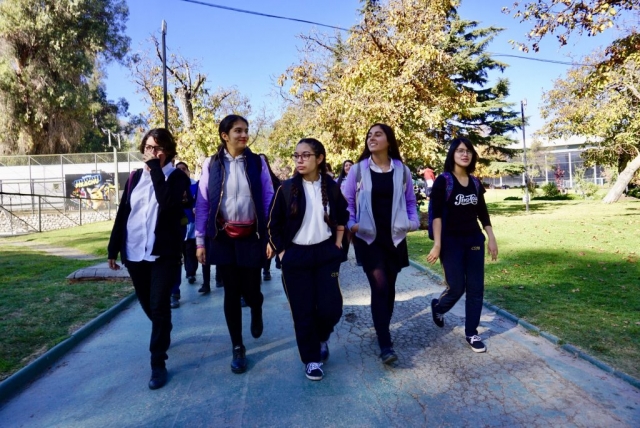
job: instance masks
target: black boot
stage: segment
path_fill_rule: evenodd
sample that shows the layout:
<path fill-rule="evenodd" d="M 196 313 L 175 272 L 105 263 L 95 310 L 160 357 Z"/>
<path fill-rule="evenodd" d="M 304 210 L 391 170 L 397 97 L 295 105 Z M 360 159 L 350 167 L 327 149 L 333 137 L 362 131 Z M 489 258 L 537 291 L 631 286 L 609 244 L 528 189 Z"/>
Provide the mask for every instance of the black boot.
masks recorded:
<path fill-rule="evenodd" d="M 251 320 L 251 328 L 250 326 L 251 333 L 254 338 L 258 338 L 262 336 L 263 330 L 262 307 L 257 309 L 252 309 L 251 312 L 252 317 Z"/>
<path fill-rule="evenodd" d="M 167 383 L 168 373 L 165 367 L 160 368 L 153 368 L 151 378 L 148 385 L 149 389 L 153 390 L 161 388 Z"/>
<path fill-rule="evenodd" d="M 231 364 L 231 369 L 233 373 L 240 374 L 245 372 L 247 368 L 246 350 L 244 346 L 235 346 L 233 349 L 233 358 Z"/>

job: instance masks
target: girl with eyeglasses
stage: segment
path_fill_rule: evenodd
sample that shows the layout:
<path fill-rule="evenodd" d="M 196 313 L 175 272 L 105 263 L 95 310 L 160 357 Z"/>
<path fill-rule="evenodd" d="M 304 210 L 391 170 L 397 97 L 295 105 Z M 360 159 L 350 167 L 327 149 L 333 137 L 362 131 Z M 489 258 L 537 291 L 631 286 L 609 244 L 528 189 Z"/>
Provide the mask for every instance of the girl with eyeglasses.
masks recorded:
<path fill-rule="evenodd" d="M 380 350 L 380 357 L 383 363 L 390 364 L 398 359 L 393 346 L 390 331 L 390 323 L 393 313 L 395 298 L 395 286 L 398 273 L 409 264 L 406 236 L 408 232 L 418 229 L 419 225 L 415 195 L 413 189 L 411 173 L 402 161 L 394 131 L 388 125 L 377 123 L 372 126 L 367 133 L 363 151 L 357 163 L 350 170 L 345 187 L 345 195 L 348 202 L 350 216 L 348 227 L 354 235 L 353 241 L 356 254 L 368 279 L 371 289 L 371 312 Z"/>
<path fill-rule="evenodd" d="M 260 276 L 265 260 L 267 212 L 274 192 L 269 170 L 264 160 L 248 148 L 248 121 L 240 115 L 229 115 L 219 123 L 220 146 L 215 154 L 204 162 L 200 179 L 196 207 L 196 255 L 200 263 L 216 265 L 216 273 L 220 273 L 224 289 L 224 311 L 232 345 L 231 369 L 233 373 L 244 373 L 247 368 L 246 350 L 242 336 L 242 297 L 251 310 L 251 335 L 258 339 L 263 333 L 262 305 L 264 299 L 260 289 Z"/>
<path fill-rule="evenodd" d="M 433 264 L 440 258 L 445 273 L 446 289 L 438 298 L 431 301 L 432 318 L 437 327 L 444 327 L 444 316 L 466 291 L 465 316 L 465 331 L 466 341 L 474 352 L 486 352 L 486 347 L 478 334 L 484 291 L 484 247 L 485 237 L 478 224 L 479 219 L 488 237 L 487 248 L 493 261 L 497 259 L 498 249 L 484 197 L 485 189 L 477 178 L 471 175 L 475 171 L 478 155 L 470 140 L 458 137 L 451 142 L 444 166 L 444 172 L 435 180 L 430 199 L 434 245 L 427 258 L 428 262 Z"/>
<path fill-rule="evenodd" d="M 108 245 L 108 264 L 113 271 L 121 268 L 116 262 L 119 252 L 122 262 L 128 270 L 138 299 L 145 313 L 152 323 L 150 346 L 152 375 L 148 385 L 150 389 L 158 389 L 165 385 L 168 376 L 165 362 L 170 344 L 170 333 L 172 329 L 170 301 L 171 290 L 175 280 L 181 276 L 181 251 L 185 233 L 182 221 L 185 210 L 193 207 L 193 199 L 189 190 L 191 182 L 188 176 L 174 168 L 171 162 L 176 154 L 176 143 L 171 133 L 162 127 L 149 131 L 143 138 L 139 147 L 146 167 L 132 172 L 125 186 Z"/>
<path fill-rule="evenodd" d="M 270 246 L 267 250 L 270 256 L 274 251 L 280 259 L 285 289 L 290 305 L 300 357 L 305 366 L 305 374 L 308 379 L 316 381 L 321 380 L 324 374 L 321 366 L 329 357 L 328 340 L 342 314 L 342 297 L 339 284 L 339 268 L 343 259 L 342 240 L 345 225 L 348 219 L 347 204 L 337 184 L 327 175 L 326 152 L 321 142 L 312 138 L 304 138 L 297 144 L 293 157 L 296 169 L 294 177 L 284 182 L 277 192 L 271 207 L 268 229 Z"/>

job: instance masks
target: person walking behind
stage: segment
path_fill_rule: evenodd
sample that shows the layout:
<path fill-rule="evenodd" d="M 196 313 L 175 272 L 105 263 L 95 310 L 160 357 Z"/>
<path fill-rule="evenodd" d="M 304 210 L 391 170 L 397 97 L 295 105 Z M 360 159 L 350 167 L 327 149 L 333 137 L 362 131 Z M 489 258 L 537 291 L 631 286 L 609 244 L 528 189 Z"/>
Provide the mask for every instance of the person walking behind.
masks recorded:
<path fill-rule="evenodd" d="M 198 268 L 198 262 L 196 256 L 195 227 L 195 208 L 189 208 L 185 210 L 185 214 L 188 221 L 185 239 L 183 242 L 183 246 L 182 250 L 186 277 L 189 284 L 194 284 L 196 280 L 195 276 Z M 192 179 L 188 165 L 184 162 L 178 162 L 175 166 L 187 175 L 190 179 L 190 193 L 193 199 L 196 199 L 198 182 Z"/>
<path fill-rule="evenodd" d="M 274 174 L 270 166 L 268 158 L 265 154 L 258 155 L 264 160 L 268 168 L 274 190 L 275 193 L 277 190 L 280 187 L 281 183 L 280 179 Z M 267 257 L 264 264 L 263 269 L 263 281 L 271 281 L 272 277 L 270 271 L 273 257 Z"/>
<path fill-rule="evenodd" d="M 484 246 L 485 238 L 478 224 L 479 219 L 488 237 L 487 249 L 493 261 L 497 259 L 498 249 L 484 197 L 485 190 L 478 179 L 471 175 L 475 171 L 478 155 L 471 142 L 464 138 L 457 138 L 451 142 L 444 166 L 444 171 L 435 181 L 430 200 L 434 245 L 427 257 L 427 261 L 433 264 L 440 258 L 445 276 L 446 288 L 438 299 L 433 299 L 431 305 L 433 322 L 439 327 L 444 327 L 444 316 L 466 291 L 465 316 L 465 334 L 467 342 L 474 352 L 486 352 L 486 347 L 478 334 L 484 291 Z"/>
<path fill-rule="evenodd" d="M 429 198 L 436 177 L 434 171 L 428 166 L 426 167 L 425 167 L 422 173 L 423 173 L 424 182 L 425 190 L 425 197 Z"/>
<path fill-rule="evenodd" d="M 345 160 L 342 165 L 340 173 L 336 181 L 343 195 L 346 183 L 346 179 L 352 166 L 353 166 L 354 162 L 350 160 Z M 349 230 L 345 230 L 342 243 L 343 249 L 345 256 L 345 262 L 348 257 L 349 248 L 352 240 L 351 234 Z M 356 254 L 356 263 L 358 266 L 362 266 L 362 264 L 359 260 Z"/>
<path fill-rule="evenodd" d="M 419 226 L 415 195 L 413 191 L 411 173 L 402 161 L 394 131 L 388 125 L 376 123 L 367 132 L 364 149 L 356 165 L 352 167 L 347 179 L 345 190 L 350 216 L 348 227 L 354 235 L 353 239 L 354 247 L 371 287 L 371 312 L 381 352 L 380 357 L 383 363 L 389 364 L 397 360 L 390 334 L 390 323 L 393 313 L 395 297 L 395 286 L 398 273 L 409 264 L 406 236 L 409 231 L 417 230 Z"/>
<path fill-rule="evenodd" d="M 219 133 L 221 143 L 216 154 L 204 161 L 196 205 L 196 230 L 197 258 L 200 263 L 215 264 L 220 273 L 224 289 L 224 312 L 232 343 L 232 355 L 231 370 L 235 373 L 244 373 L 247 368 L 246 350 L 242 336 L 242 317 L 241 300 L 242 296 L 251 310 L 251 333 L 254 338 L 259 338 L 263 331 L 262 309 L 263 297 L 260 288 L 260 276 L 266 253 L 266 217 L 274 192 L 266 162 L 248 148 L 248 121 L 239 115 L 229 115 L 219 123 Z"/>
<path fill-rule="evenodd" d="M 151 364 L 152 374 L 148 385 L 150 389 L 158 389 L 166 384 L 168 375 L 166 368 L 167 352 L 170 345 L 171 320 L 170 297 L 171 289 L 176 277 L 180 275 L 181 244 L 184 239 L 184 229 L 181 223 L 185 207 L 193 206 L 189 191 L 189 178 L 174 168 L 171 161 L 176 154 L 176 143 L 171 133 L 162 127 L 150 131 L 144 136 L 139 148 L 146 166 L 132 173 L 125 187 L 108 244 L 108 264 L 113 271 L 121 268 L 116 262 L 119 253 L 122 262 L 129 272 L 138 299 L 145 313 L 152 323 L 150 342 Z"/>
<path fill-rule="evenodd" d="M 270 247 L 266 250 L 269 256 L 274 252 L 280 257 L 284 286 L 290 305 L 300 357 L 305 366 L 305 377 L 315 381 L 321 380 L 324 374 L 321 366 L 329 357 L 328 340 L 341 316 L 343 303 L 339 282 L 339 268 L 343 259 L 342 240 L 345 225 L 348 219 L 347 204 L 337 185 L 327 174 L 325 149 L 321 142 L 312 138 L 304 138 L 298 143 L 293 155 L 297 175 L 283 183 L 277 192 L 271 207 L 268 227 Z"/>

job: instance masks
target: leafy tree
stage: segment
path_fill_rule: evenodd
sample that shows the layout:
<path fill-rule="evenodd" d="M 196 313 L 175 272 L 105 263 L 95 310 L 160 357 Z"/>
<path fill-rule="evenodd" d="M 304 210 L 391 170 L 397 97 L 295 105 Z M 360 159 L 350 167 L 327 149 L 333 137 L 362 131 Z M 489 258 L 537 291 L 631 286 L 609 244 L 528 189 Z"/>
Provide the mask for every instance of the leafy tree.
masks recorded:
<path fill-rule="evenodd" d="M 626 59 L 621 66 L 608 72 L 604 80 L 594 76 L 592 66 L 578 66 L 571 69 L 565 78 L 556 80 L 553 89 L 544 94 L 542 112 L 544 118 L 549 120 L 542 131 L 553 138 L 565 137 L 572 135 L 585 135 L 590 137 L 589 145 L 594 147 L 584 152 L 585 166 L 603 165 L 615 168 L 619 173 L 617 180 L 604 199 L 607 204 L 617 201 L 640 167 L 640 54 L 636 53 Z M 595 64 L 601 62 L 602 54 L 582 61 L 588 64 Z M 594 79 L 598 80 L 599 84 L 594 84 Z"/>
<path fill-rule="evenodd" d="M 168 120 L 169 128 L 175 136 L 179 147 L 178 154 L 179 158 L 191 165 L 194 171 L 201 165 L 206 156 L 213 154 L 219 144 L 218 124 L 223 117 L 229 114 L 239 114 L 247 117 L 251 116 L 252 109 L 248 99 L 235 88 L 222 88 L 212 91 L 207 87 L 207 76 L 200 71 L 197 62 L 183 57 L 179 54 L 169 53 L 167 60 L 168 84 Z M 153 35 L 150 40 L 154 48 L 132 56 L 130 64 L 133 79 L 149 106 L 148 112 L 145 118 L 150 127 L 164 127 L 164 110 L 162 56 L 157 38 Z M 264 139 L 268 121 L 264 112 L 254 120 L 250 120 L 251 145 Z"/>
<path fill-rule="evenodd" d="M 514 142 L 504 135 L 520 126 L 518 115 L 505 100 L 508 95 L 508 80 L 502 79 L 489 86 L 489 73 L 493 70 L 503 70 L 507 65 L 496 61 L 485 51 L 488 43 L 501 30 L 495 27 L 479 28 L 477 22 L 460 19 L 450 1 L 407 1 L 393 0 L 383 4 L 371 1 L 364 2 L 361 24 L 353 28 L 349 39 L 314 35 L 300 36 L 305 43 L 303 58 L 279 78 L 280 86 L 289 90 L 282 93 L 290 106 L 275 126 L 273 135 L 279 139 L 278 150 L 287 151 L 300 135 L 314 134 L 329 146 L 329 161 L 336 164 L 347 158 L 356 158 L 362 149 L 365 131 L 373 123 L 381 121 L 393 126 L 402 145 L 403 156 L 413 168 L 428 163 L 434 166 L 442 165 L 444 144 L 454 137 L 464 135 L 487 149 L 485 163 L 504 162 L 511 152 L 504 147 Z"/>
<path fill-rule="evenodd" d="M 128 50 L 129 40 L 124 34 L 125 24 L 129 14 L 125 0 L 4 0 L 0 5 L 0 129 L 3 135 L 2 151 L 10 153 L 53 153 L 73 151 L 78 147 L 87 131 L 92 125 L 92 104 L 99 95 L 91 84 L 97 61 L 123 60 Z"/>

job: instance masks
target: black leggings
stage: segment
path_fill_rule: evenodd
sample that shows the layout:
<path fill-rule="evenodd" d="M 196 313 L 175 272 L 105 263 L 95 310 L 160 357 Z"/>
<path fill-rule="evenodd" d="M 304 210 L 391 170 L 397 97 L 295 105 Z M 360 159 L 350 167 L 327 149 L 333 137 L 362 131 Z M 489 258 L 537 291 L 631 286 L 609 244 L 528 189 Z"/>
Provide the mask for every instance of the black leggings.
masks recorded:
<path fill-rule="evenodd" d="M 221 273 L 220 274 L 224 287 L 225 294 L 224 299 L 224 312 L 233 347 L 243 345 L 242 332 L 242 316 L 241 297 L 243 297 L 247 305 L 251 308 L 252 316 L 261 316 L 262 312 L 262 306 L 264 298 L 260 288 L 261 268 L 242 267 L 232 264 L 230 265 L 216 265 L 216 271 Z"/>
<path fill-rule="evenodd" d="M 386 269 L 381 267 L 377 267 L 372 270 L 365 272 L 371 288 L 371 310 L 374 326 L 377 334 L 379 345 L 381 349 L 393 346 L 391 339 L 389 327 L 393 313 L 395 297 L 395 286 L 398 273 L 393 270 Z"/>

